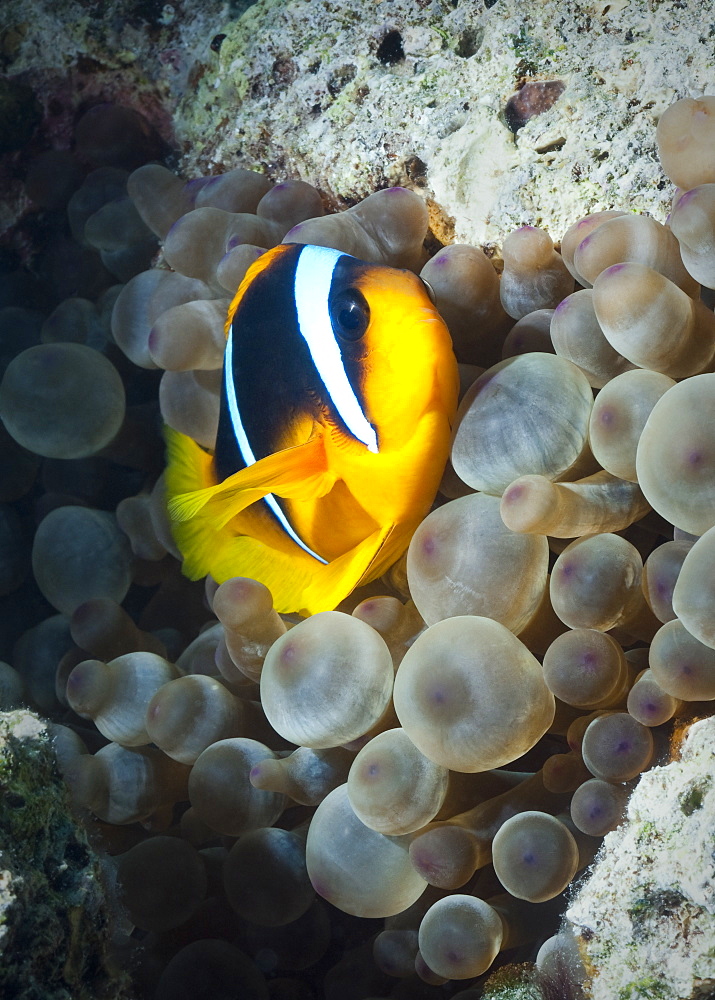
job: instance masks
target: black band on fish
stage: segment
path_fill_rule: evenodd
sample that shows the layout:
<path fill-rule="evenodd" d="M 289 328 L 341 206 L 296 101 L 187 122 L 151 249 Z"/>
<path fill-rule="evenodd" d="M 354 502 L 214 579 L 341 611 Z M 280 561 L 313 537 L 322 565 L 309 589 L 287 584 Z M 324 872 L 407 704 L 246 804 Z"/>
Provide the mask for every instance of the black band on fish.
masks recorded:
<path fill-rule="evenodd" d="M 378 436 L 361 408 L 355 352 L 370 323 L 370 309 L 362 292 L 353 283 L 357 272 L 368 266 L 343 252 L 324 247 L 290 245 L 276 258 L 268 272 L 262 273 L 246 288 L 236 310 L 227 340 L 221 407 L 214 463 L 220 480 L 281 448 L 283 432 L 301 413 L 319 421 L 321 406 L 327 406 L 349 434 L 364 444 L 372 453 L 378 453 Z M 292 524 L 284 499 L 268 493 L 264 499 L 267 507 L 291 539 L 316 560 L 326 563 L 300 536 Z"/>
<path fill-rule="evenodd" d="M 242 457 L 247 466 L 255 464 L 256 458 L 251 447 L 241 420 L 233 375 L 233 338 L 232 331 L 227 340 L 224 368 L 225 389 L 226 399 L 237 444 Z M 285 514 L 279 505 L 276 497 L 268 493 L 263 499 L 269 507 L 289 536 L 307 553 L 323 564 L 328 564 L 326 560 L 313 551 L 299 536 L 290 524 Z"/>

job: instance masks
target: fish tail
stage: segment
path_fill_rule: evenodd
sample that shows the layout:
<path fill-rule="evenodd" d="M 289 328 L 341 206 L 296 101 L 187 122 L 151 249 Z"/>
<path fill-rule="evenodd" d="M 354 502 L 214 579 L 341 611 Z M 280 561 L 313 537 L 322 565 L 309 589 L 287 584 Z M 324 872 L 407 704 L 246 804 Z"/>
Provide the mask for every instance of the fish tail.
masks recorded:
<path fill-rule="evenodd" d="M 232 517 L 250 503 L 264 495 L 266 491 L 258 490 L 250 491 L 231 487 L 235 475 L 222 482 L 214 481 L 211 457 L 190 438 L 167 427 L 165 433 L 168 449 L 168 473 L 167 507 L 172 523 L 189 522 L 202 512 L 204 516 L 212 518 L 217 527 L 224 527 Z"/>
<path fill-rule="evenodd" d="M 191 438 L 165 425 L 164 436 L 167 447 L 167 495 L 170 501 L 182 494 L 204 489 L 215 485 L 212 456 L 203 449 Z"/>
<path fill-rule="evenodd" d="M 191 438 L 165 425 L 164 434 L 167 447 L 166 498 L 173 536 L 184 558 L 182 569 L 184 573 L 192 579 L 199 579 L 209 571 L 203 555 L 210 543 L 213 528 L 206 518 L 198 518 L 186 513 L 186 500 L 198 494 L 208 493 L 207 499 L 211 496 L 215 485 L 212 456 L 206 452 Z"/>
<path fill-rule="evenodd" d="M 191 438 L 165 425 L 164 434 L 167 447 L 167 506 L 171 520 L 175 522 L 187 521 L 193 517 L 213 495 L 217 485 L 213 477 L 212 458 Z"/>

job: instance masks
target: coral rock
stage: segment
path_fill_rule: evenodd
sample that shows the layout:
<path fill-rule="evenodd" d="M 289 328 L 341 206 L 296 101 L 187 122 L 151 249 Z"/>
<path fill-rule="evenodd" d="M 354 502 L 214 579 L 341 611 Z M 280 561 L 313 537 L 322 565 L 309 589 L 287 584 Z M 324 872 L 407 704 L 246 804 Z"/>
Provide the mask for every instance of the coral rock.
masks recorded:
<path fill-rule="evenodd" d="M 197 65 L 197 86 L 186 94 L 176 117 L 177 135 L 186 153 L 183 166 L 187 176 L 240 166 L 263 169 L 273 178 L 298 177 L 320 188 L 334 206 L 346 207 L 373 191 L 399 184 L 417 189 L 431 204 L 432 225 L 439 238 L 471 243 L 501 239 L 508 231 L 527 222 L 544 227 L 557 239 L 579 215 L 624 205 L 664 221 L 672 188 L 662 183 L 656 160 L 656 121 L 676 97 L 706 92 L 712 77 L 713 57 L 699 5 L 639 0 L 595 5 L 472 0 L 448 4 L 387 0 L 348 5 L 322 0 L 259 0 L 239 19 L 226 24 L 218 54 L 206 45 Z M 513 95 L 522 81 L 518 96 L 524 105 L 514 134 Z"/>
<path fill-rule="evenodd" d="M 121 1000 L 128 997 L 126 976 L 107 962 L 110 911 L 105 899 L 99 861 L 88 843 L 86 835 L 71 816 L 66 791 L 58 774 L 53 751 L 44 723 L 28 710 L 0 714 L 0 941 L 0 996 L 25 1000 L 41 996 L 45 1000 Z"/>
<path fill-rule="evenodd" d="M 715 783 L 712 776 L 715 759 L 715 719 L 710 718 L 694 723 L 688 731 L 679 759 L 645 773 L 629 802 L 626 822 L 605 838 L 604 847 L 591 876 L 572 903 L 566 915 L 580 937 L 580 947 L 593 976 L 591 987 L 593 1000 L 611 1000 L 615 997 L 711 998 L 715 989 L 715 860 L 713 856 L 713 816 L 715 812 Z"/>

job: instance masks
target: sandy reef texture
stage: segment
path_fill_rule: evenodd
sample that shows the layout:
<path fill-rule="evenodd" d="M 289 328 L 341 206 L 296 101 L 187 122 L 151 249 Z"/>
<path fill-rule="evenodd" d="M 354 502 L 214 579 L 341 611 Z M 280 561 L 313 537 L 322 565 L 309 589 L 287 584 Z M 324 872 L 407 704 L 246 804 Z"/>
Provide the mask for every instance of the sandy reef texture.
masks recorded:
<path fill-rule="evenodd" d="M 433 214 L 441 239 L 482 244 L 500 240 L 511 228 L 528 223 L 545 226 L 556 240 L 584 212 L 619 206 L 665 219 L 673 189 L 662 177 L 655 150 L 655 126 L 660 113 L 677 98 L 713 91 L 715 55 L 715 4 L 710 0 L 614 0 L 591 4 L 570 0 L 360 0 L 260 0 L 241 17 L 221 29 L 226 35 L 217 54 L 207 60 L 196 89 L 182 101 L 176 123 L 186 173 L 212 172 L 238 164 L 263 168 L 274 178 L 299 177 L 318 186 L 335 206 L 350 204 L 377 189 L 399 183 L 423 192 L 436 206 Z M 515 133 L 506 125 L 505 104 L 520 86 L 536 81 L 560 81 L 565 89 L 550 109 L 532 118 Z"/>
<path fill-rule="evenodd" d="M 0 997 L 15 1000 L 127 1000 L 130 995 L 126 974 L 104 963 L 111 920 L 99 863 L 84 831 L 69 811 L 67 792 L 59 775 L 45 723 L 29 710 L 0 713 Z"/>
<path fill-rule="evenodd" d="M 626 822 L 606 837 L 592 874 L 566 912 L 588 964 L 596 972 L 592 984 L 592 1000 L 679 1000 L 683 998 L 712 998 L 715 994 L 715 718 L 711 717 L 690 726 L 678 760 L 644 773 L 629 801 Z"/>

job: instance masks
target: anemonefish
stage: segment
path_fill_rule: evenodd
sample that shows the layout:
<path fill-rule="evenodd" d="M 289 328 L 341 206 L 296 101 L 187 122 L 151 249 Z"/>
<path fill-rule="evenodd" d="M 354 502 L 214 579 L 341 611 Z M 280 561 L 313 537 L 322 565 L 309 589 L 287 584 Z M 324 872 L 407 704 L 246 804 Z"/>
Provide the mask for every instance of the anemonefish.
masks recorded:
<path fill-rule="evenodd" d="M 210 454 L 189 438 L 168 428 L 167 501 L 175 539 L 183 557 L 183 572 L 194 580 L 210 573 L 218 583 L 236 575 L 258 579 L 271 590 L 277 611 L 308 615 L 333 608 L 358 585 L 376 579 L 398 559 L 434 499 L 448 453 L 451 423 L 457 406 L 458 375 L 449 332 L 434 306 L 424 282 L 410 271 L 366 263 L 340 251 L 313 245 L 283 244 L 265 253 L 249 269 L 228 310 L 220 415 L 214 454 Z"/>

